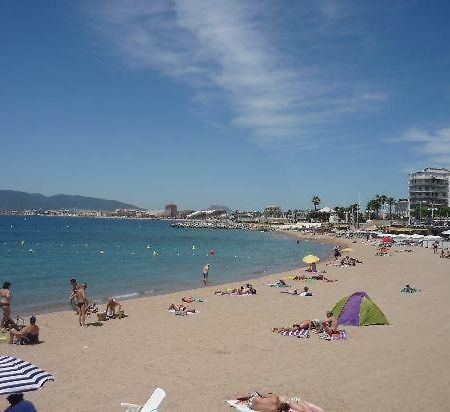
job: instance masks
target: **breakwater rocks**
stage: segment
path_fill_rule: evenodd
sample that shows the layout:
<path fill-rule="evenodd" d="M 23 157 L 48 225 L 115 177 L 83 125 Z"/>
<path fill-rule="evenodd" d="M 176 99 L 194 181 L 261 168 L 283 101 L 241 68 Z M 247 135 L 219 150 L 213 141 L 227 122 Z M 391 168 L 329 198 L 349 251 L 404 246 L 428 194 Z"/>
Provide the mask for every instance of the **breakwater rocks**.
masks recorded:
<path fill-rule="evenodd" d="M 238 229 L 242 230 L 243 229 L 250 229 L 250 227 L 246 225 L 238 223 L 231 222 L 204 220 L 190 220 L 188 221 L 181 221 L 171 224 L 171 227 L 176 228 L 202 229 L 234 229 L 234 230 Z"/>

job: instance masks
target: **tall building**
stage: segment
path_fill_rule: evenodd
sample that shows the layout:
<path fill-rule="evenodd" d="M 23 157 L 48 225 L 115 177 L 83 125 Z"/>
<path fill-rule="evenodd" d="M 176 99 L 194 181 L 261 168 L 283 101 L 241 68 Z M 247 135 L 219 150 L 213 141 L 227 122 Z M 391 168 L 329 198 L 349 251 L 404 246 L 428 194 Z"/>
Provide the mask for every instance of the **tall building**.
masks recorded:
<path fill-rule="evenodd" d="M 177 215 L 177 205 L 173 204 L 169 204 L 165 206 L 164 212 L 164 216 L 169 217 L 176 217 Z"/>
<path fill-rule="evenodd" d="M 426 168 L 422 171 L 414 172 L 409 174 L 409 195 L 410 207 L 413 208 L 421 206 L 441 206 L 446 207 L 450 206 L 449 185 L 450 187 L 450 171 L 445 168 Z"/>

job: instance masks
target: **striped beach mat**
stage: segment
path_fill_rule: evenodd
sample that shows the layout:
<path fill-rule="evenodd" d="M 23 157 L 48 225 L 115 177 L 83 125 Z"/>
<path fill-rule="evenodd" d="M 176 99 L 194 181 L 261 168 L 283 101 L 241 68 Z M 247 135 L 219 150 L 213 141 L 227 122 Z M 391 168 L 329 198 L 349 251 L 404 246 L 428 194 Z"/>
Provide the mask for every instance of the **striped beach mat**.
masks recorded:
<path fill-rule="evenodd" d="M 322 332 L 318 334 L 318 336 L 320 339 L 327 340 L 346 340 L 347 338 L 347 332 L 344 330 L 338 330 L 337 333 L 336 333 L 331 336 L 326 332 Z"/>
<path fill-rule="evenodd" d="M 0 356 L 0 395 L 37 390 L 39 388 L 43 386 L 48 381 L 54 381 L 54 376 L 30 363 L 14 357 L 8 356 Z"/>
<path fill-rule="evenodd" d="M 285 336 L 290 336 L 300 338 L 309 338 L 309 331 L 306 329 L 302 329 L 300 330 L 290 331 L 286 331 L 282 332 L 282 335 Z"/>

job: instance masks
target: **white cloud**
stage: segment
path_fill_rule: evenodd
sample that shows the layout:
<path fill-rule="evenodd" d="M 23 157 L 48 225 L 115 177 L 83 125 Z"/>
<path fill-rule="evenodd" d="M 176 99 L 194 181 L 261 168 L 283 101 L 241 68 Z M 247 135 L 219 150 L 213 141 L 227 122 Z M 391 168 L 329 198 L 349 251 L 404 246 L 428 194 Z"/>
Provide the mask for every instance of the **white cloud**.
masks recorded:
<path fill-rule="evenodd" d="M 429 131 L 413 128 L 405 132 L 400 138 L 395 140 L 396 141 L 410 142 L 413 146 L 416 152 L 422 157 L 432 162 L 436 165 L 450 167 L 450 128 L 443 128 L 436 131 Z"/>
<path fill-rule="evenodd" d="M 155 70 L 192 88 L 197 103 L 213 92 L 222 94 L 232 114 L 231 125 L 250 130 L 254 140 L 264 142 L 295 138 L 305 141 L 316 138 L 317 126 L 339 121 L 341 116 L 377 108 L 386 99 L 385 95 L 368 87 L 346 83 L 338 78 L 329 78 L 321 68 L 315 67 L 300 58 L 291 56 L 276 37 L 274 27 L 268 23 L 270 11 L 258 9 L 269 5 L 265 2 L 221 1 L 190 0 L 154 1 L 113 0 L 99 3 L 95 10 L 90 10 L 92 26 L 119 51 L 119 55 L 132 67 Z M 341 5 L 334 1 L 321 3 L 319 18 L 325 19 L 336 18 L 343 13 Z"/>

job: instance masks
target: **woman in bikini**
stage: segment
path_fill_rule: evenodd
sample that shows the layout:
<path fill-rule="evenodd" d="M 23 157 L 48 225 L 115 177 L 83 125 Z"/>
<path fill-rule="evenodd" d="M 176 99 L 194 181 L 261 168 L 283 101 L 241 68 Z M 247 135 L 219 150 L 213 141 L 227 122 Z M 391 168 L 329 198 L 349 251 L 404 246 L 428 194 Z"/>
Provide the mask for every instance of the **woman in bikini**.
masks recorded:
<path fill-rule="evenodd" d="M 1 323 L 1 328 L 8 326 L 11 322 L 11 317 L 10 319 L 11 311 L 11 301 L 12 295 L 10 290 L 11 284 L 10 282 L 4 282 L 3 287 L 0 291 L 0 307 L 1 305 L 3 311 L 3 315 Z"/>

